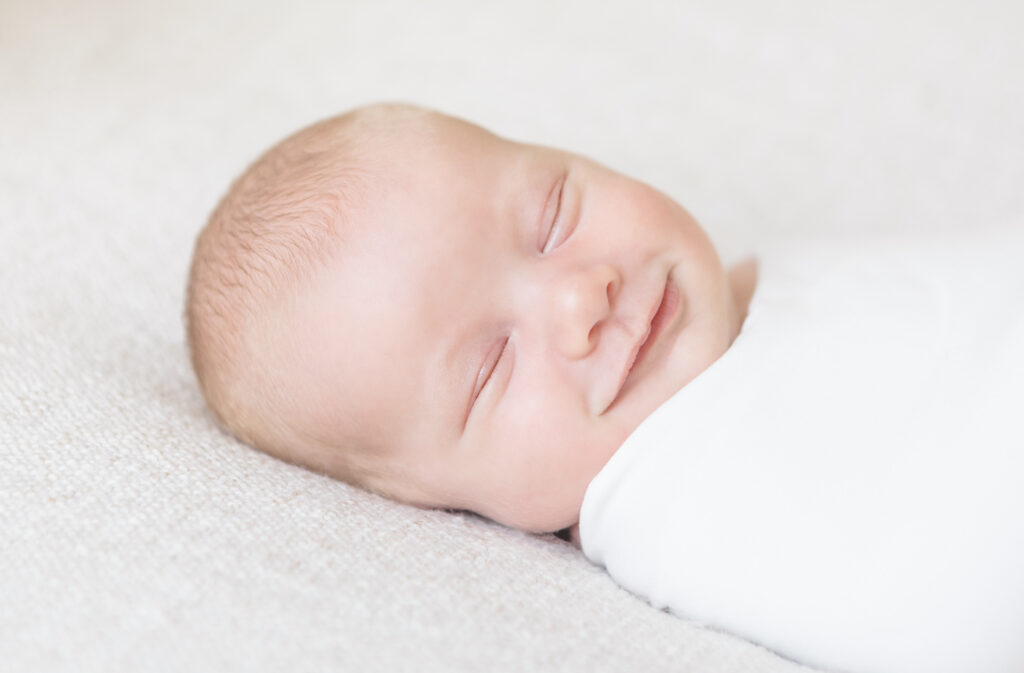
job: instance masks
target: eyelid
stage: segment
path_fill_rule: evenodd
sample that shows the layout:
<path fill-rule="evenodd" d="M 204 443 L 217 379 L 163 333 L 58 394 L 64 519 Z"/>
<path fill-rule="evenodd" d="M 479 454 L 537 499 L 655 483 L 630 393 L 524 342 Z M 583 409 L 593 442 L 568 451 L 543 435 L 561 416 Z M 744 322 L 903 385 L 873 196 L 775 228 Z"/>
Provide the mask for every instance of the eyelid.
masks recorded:
<path fill-rule="evenodd" d="M 538 247 L 542 254 L 547 254 L 550 250 L 564 242 L 564 240 L 549 248 L 552 239 L 552 235 L 556 230 L 557 225 L 562 217 L 563 206 L 564 202 L 568 176 L 567 170 L 555 184 L 549 197 L 547 203 L 551 201 L 551 195 L 555 195 L 555 211 L 553 215 L 550 219 L 550 227 L 546 226 L 548 222 L 547 213 L 550 208 L 547 204 L 544 211 L 545 218 L 542 222 L 541 228 L 538 237 L 539 242 Z"/>
<path fill-rule="evenodd" d="M 478 374 L 470 401 L 469 412 L 471 414 L 480 395 L 493 378 L 494 371 L 496 370 L 508 347 L 510 337 L 506 337 L 501 344 L 497 357 L 495 357 L 492 364 L 489 369 L 485 369 L 486 365 L 486 360 Z"/>

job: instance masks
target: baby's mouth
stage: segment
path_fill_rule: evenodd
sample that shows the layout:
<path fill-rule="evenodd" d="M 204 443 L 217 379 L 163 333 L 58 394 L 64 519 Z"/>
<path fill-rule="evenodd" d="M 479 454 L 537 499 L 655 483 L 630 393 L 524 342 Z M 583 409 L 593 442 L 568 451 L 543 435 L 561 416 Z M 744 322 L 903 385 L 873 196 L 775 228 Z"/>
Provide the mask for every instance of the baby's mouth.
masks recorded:
<path fill-rule="evenodd" d="M 617 402 L 623 391 L 635 377 L 633 373 L 644 369 L 650 353 L 660 343 L 659 338 L 678 313 L 680 301 L 680 292 L 670 277 L 666 281 L 661 297 L 648 322 L 648 328 L 646 332 L 635 344 L 629 353 L 614 390 L 614 394 L 606 405 L 597 410 L 592 410 L 598 415 L 604 412 Z"/>

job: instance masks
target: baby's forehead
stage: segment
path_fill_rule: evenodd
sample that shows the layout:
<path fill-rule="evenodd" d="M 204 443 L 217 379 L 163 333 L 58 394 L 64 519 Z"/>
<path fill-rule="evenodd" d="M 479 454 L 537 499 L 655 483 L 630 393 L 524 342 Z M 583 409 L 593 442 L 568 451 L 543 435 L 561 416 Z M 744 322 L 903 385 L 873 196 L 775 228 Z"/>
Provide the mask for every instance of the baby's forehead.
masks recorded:
<path fill-rule="evenodd" d="M 483 128 L 462 120 L 440 116 L 426 128 L 404 129 L 375 141 L 371 152 L 364 152 L 368 167 L 372 167 L 379 186 L 390 192 L 404 193 L 407 197 L 417 192 L 417 187 L 428 187 L 435 193 L 456 193 L 454 181 L 479 182 L 494 178 L 501 168 L 513 168 L 532 157 L 563 153 L 554 148 L 517 142 L 494 134 Z"/>

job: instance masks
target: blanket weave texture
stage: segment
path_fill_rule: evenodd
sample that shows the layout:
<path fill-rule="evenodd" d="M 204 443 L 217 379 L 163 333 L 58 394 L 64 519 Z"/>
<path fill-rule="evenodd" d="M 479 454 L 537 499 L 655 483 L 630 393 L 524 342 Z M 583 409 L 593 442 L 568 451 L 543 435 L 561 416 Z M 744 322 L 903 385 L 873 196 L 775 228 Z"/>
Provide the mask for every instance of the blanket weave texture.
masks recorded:
<path fill-rule="evenodd" d="M 359 104 L 391 99 L 412 101 L 463 116 L 508 136 L 575 150 L 662 188 L 696 214 L 730 262 L 781 233 L 909 227 L 933 233 L 1016 216 L 1024 210 L 1024 106 L 1020 2 L 865 2 L 836 6 L 804 0 L 780 3 L 526 1 L 509 5 L 458 1 L 257 2 L 6 1 L 0 5 L 0 535 L 0 671 L 700 671 L 788 673 L 805 669 L 744 641 L 658 611 L 620 588 L 572 547 L 551 536 L 519 533 L 473 517 L 401 506 L 259 454 L 219 431 L 202 403 L 188 364 L 181 319 L 185 278 L 195 234 L 231 180 L 268 145 L 303 125 Z"/>

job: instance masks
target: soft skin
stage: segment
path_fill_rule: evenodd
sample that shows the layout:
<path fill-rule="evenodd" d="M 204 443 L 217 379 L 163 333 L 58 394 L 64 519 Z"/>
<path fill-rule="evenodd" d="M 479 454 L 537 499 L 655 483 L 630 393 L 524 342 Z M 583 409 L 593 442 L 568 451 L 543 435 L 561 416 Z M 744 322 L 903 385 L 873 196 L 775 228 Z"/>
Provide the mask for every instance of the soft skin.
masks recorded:
<path fill-rule="evenodd" d="M 587 485 L 627 437 L 658 406 L 721 356 L 734 340 L 743 321 L 751 274 L 727 274 L 707 235 L 685 209 L 659 191 L 575 154 L 503 139 L 464 121 L 438 115 L 429 134 L 398 133 L 381 145 L 373 172 L 380 177 L 334 258 L 289 307 L 282 365 L 294 385 L 286 413 L 317 437 L 358 435 L 368 445 L 390 447 L 378 487 L 413 505 L 470 510 L 510 526 L 532 531 L 556 531 L 576 524 Z M 664 295 L 677 309 L 618 388 L 632 355 L 643 341 Z"/>

